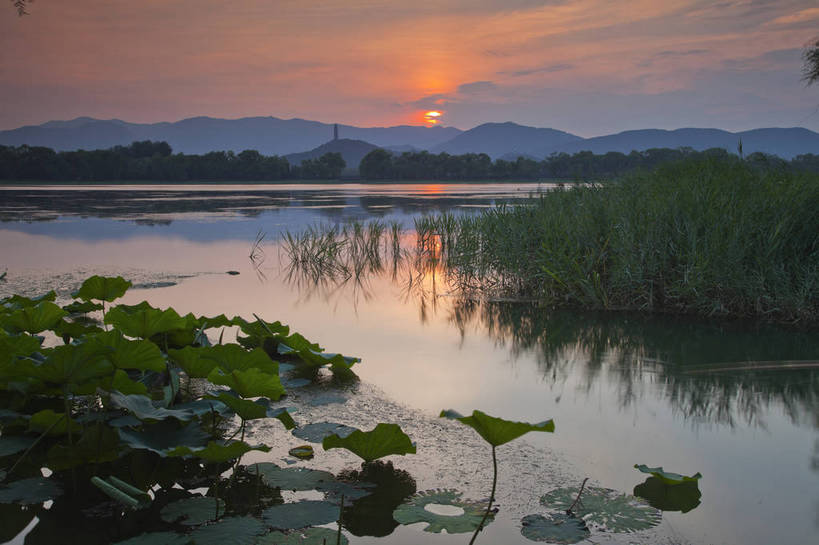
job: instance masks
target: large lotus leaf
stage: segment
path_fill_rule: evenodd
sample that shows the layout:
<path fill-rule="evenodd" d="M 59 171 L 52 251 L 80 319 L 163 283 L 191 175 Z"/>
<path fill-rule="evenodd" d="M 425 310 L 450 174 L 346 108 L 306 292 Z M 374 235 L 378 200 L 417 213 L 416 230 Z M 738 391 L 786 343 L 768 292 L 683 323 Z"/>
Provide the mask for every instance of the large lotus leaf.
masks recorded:
<path fill-rule="evenodd" d="M 56 291 L 52 290 L 42 295 L 30 298 L 16 294 L 0 300 L 0 305 L 5 308 L 11 310 L 17 310 L 21 308 L 35 306 L 40 303 L 45 301 L 54 302 L 57 296 Z"/>
<path fill-rule="evenodd" d="M 132 380 L 124 370 L 120 369 L 116 369 L 112 378 L 109 380 L 104 381 L 102 386 L 105 390 L 118 392 L 125 395 L 146 395 L 148 392 L 147 387 L 144 383 Z"/>
<path fill-rule="evenodd" d="M 111 392 L 110 399 L 114 406 L 126 409 L 141 420 L 163 420 L 167 418 L 174 418 L 184 421 L 188 421 L 196 417 L 193 411 L 189 410 L 169 409 L 154 406 L 149 398 L 143 395 L 124 395 L 118 392 Z"/>
<path fill-rule="evenodd" d="M 563 513 L 546 515 L 526 515 L 521 521 L 522 526 L 521 533 L 524 537 L 532 541 L 568 545 L 577 543 L 590 537 L 590 532 L 582 519 Z"/>
<path fill-rule="evenodd" d="M 256 518 L 249 516 L 242 517 L 231 517 L 222 519 L 215 523 L 199 527 L 191 533 L 191 537 L 196 545 L 255 545 L 257 537 L 267 532 L 265 526 Z"/>
<path fill-rule="evenodd" d="M 48 467 L 53 470 L 67 469 L 90 463 L 101 463 L 108 462 L 118 459 L 122 452 L 119 446 L 119 435 L 115 428 L 100 424 L 87 427 L 78 441 L 72 445 L 56 444 L 47 452 Z"/>
<path fill-rule="evenodd" d="M 29 420 L 29 425 L 28 430 L 38 434 L 47 432 L 48 436 L 58 436 L 68 434 L 69 428 L 69 420 L 65 418 L 65 413 L 57 413 L 50 409 L 46 409 L 33 414 Z M 70 426 L 71 432 L 79 434 L 82 430 L 82 426 L 78 423 L 72 420 Z"/>
<path fill-rule="evenodd" d="M 142 432 L 130 429 L 121 429 L 119 433 L 122 442 L 132 448 L 152 451 L 164 457 L 176 448 L 183 446 L 195 449 L 205 447 L 210 438 L 209 434 L 202 430 L 197 422 L 192 422 L 184 426 L 180 425 L 174 420 L 167 420 L 148 426 Z"/>
<path fill-rule="evenodd" d="M 267 417 L 267 407 L 253 401 L 242 399 L 227 392 L 220 392 L 217 394 L 211 394 L 204 397 L 206 399 L 219 401 L 227 406 L 243 420 L 251 420 Z"/>
<path fill-rule="evenodd" d="M 191 537 L 187 535 L 170 532 L 150 532 L 122 541 L 117 542 L 113 545 L 191 545 L 193 542 Z"/>
<path fill-rule="evenodd" d="M 187 374 L 190 378 L 206 378 L 210 372 L 218 366 L 217 360 L 209 359 L 205 359 L 201 358 L 204 348 L 188 346 L 181 349 L 168 349 L 169 358 Z"/>
<path fill-rule="evenodd" d="M 0 437 L 0 458 L 18 453 L 23 451 L 30 447 L 34 443 L 35 439 L 34 437 L 24 436 L 10 436 L 4 435 Z"/>
<path fill-rule="evenodd" d="M 83 343 L 75 345 L 62 345 L 45 351 L 46 361 L 33 369 L 34 377 L 48 383 L 64 386 L 74 393 L 84 394 L 93 393 L 99 383 L 100 378 L 113 375 L 114 367 L 107 358 L 111 352 L 110 348 L 87 343 Z"/>
<path fill-rule="evenodd" d="M 664 471 L 662 467 L 658 467 L 652 468 L 645 465 L 641 465 L 635 464 L 634 467 L 643 473 L 649 474 L 661 480 L 668 485 L 677 485 L 688 482 L 692 482 L 696 483 L 702 476 L 699 472 L 691 476 L 684 476 L 680 474 Z"/>
<path fill-rule="evenodd" d="M 266 416 L 269 418 L 275 418 L 281 421 L 287 430 L 292 430 L 297 426 L 290 413 L 291 408 L 285 407 L 270 407 L 270 400 L 265 398 L 261 398 L 253 402 L 266 408 Z"/>
<path fill-rule="evenodd" d="M 461 499 L 462 493 L 452 490 L 430 490 L 417 493 L 396 508 L 393 513 L 394 520 L 401 524 L 406 525 L 421 522 L 427 523 L 424 531 L 438 533 L 444 530 L 449 534 L 473 532 L 478 528 L 486 512 L 486 505 L 479 502 L 466 501 Z M 441 515 L 425 508 L 429 505 L 439 505 L 450 506 L 462 509 L 463 513 L 456 515 Z M 494 519 L 491 513 L 483 525 L 486 525 Z"/>
<path fill-rule="evenodd" d="M 175 409 L 180 410 L 191 410 L 198 418 L 206 414 L 213 414 L 214 412 L 222 416 L 230 415 L 232 413 L 231 409 L 224 404 L 216 400 L 210 399 L 199 399 L 192 401 L 174 405 Z"/>
<path fill-rule="evenodd" d="M 249 322 L 240 317 L 235 317 L 233 320 L 234 325 L 239 325 L 241 330 L 246 336 L 238 339 L 243 346 L 252 347 L 262 347 L 266 338 L 272 338 L 277 339 L 285 337 L 289 334 L 289 327 L 278 322 L 264 322 L 258 319 L 254 321 Z"/>
<path fill-rule="evenodd" d="M 157 334 L 186 328 L 188 321 L 172 309 L 161 310 L 151 307 L 146 301 L 137 305 L 118 305 L 109 310 L 105 317 L 105 323 L 114 326 L 127 336 L 148 339 Z"/>
<path fill-rule="evenodd" d="M 535 424 L 512 421 L 490 416 L 478 410 L 474 410 L 471 416 L 466 417 L 452 410 L 445 410 L 440 413 L 440 417 L 444 417 L 457 420 L 474 429 L 491 445 L 495 447 L 504 444 L 521 436 L 530 431 L 547 432 L 554 432 L 555 427 L 552 419 Z"/>
<path fill-rule="evenodd" d="M 79 290 L 71 295 L 85 301 L 95 300 L 111 302 L 120 297 L 131 287 L 132 283 L 119 276 L 115 277 L 103 277 L 98 275 L 94 275 L 84 281 Z"/>
<path fill-rule="evenodd" d="M 326 528 L 317 527 L 298 530 L 286 534 L 282 532 L 276 531 L 271 532 L 261 537 L 256 541 L 256 545 L 331 545 L 329 544 L 349 545 L 348 539 L 342 534 L 339 541 L 337 531 Z"/>
<path fill-rule="evenodd" d="M 264 445 L 259 445 L 253 446 L 241 441 L 234 441 L 226 443 L 214 441 L 210 441 L 205 448 L 198 449 L 194 449 L 184 446 L 177 447 L 167 454 L 171 457 L 194 456 L 211 463 L 225 462 L 239 458 L 249 451 L 254 450 L 265 452 L 269 452 L 271 448 Z"/>
<path fill-rule="evenodd" d="M 72 303 L 62 306 L 63 310 L 71 314 L 82 314 L 103 309 L 103 305 L 98 303 L 94 303 L 90 301 L 73 301 Z"/>
<path fill-rule="evenodd" d="M 0 504 L 0 521 L 2 521 L 2 525 L 0 525 L 0 543 L 9 543 L 28 526 L 35 516 L 35 510 L 27 508 L 23 505 L 11 504 Z"/>
<path fill-rule="evenodd" d="M 343 438 L 348 436 L 358 429 L 342 424 L 327 422 L 320 422 L 318 423 L 313 423 L 298 427 L 292 431 L 293 435 L 301 439 L 314 443 L 322 443 L 323 439 L 331 435 L 336 435 Z"/>
<path fill-rule="evenodd" d="M 40 338 L 24 334 L 16 335 L 10 335 L 0 327 L 0 357 L 10 361 L 20 356 L 27 356 L 40 349 L 41 343 L 42 342 Z"/>
<path fill-rule="evenodd" d="M 661 520 L 661 513 L 642 500 L 630 495 L 623 494 L 615 490 L 586 486 L 581 496 L 581 500 L 574 508 L 574 513 L 588 524 L 603 531 L 616 532 L 631 532 L 648 529 L 658 524 Z M 575 501 L 579 489 L 575 487 L 567 487 L 553 490 L 541 497 L 540 502 L 547 507 L 563 511 L 567 510 Z"/>
<path fill-rule="evenodd" d="M 161 509 L 160 515 L 163 520 L 170 523 L 177 523 L 190 526 L 199 525 L 217 519 L 225 513 L 225 504 L 223 500 L 217 498 L 209 497 L 196 496 L 178 500 L 168 504 Z"/>
<path fill-rule="evenodd" d="M 325 450 L 336 448 L 344 448 L 362 458 L 366 463 L 388 455 L 403 455 L 416 453 L 416 448 L 409 438 L 400 428 L 397 424 L 379 423 L 373 430 L 365 432 L 358 430 L 343 438 L 335 434 L 324 438 L 322 445 Z"/>
<path fill-rule="evenodd" d="M 62 494 L 62 490 L 59 484 L 55 480 L 41 477 L 33 477 L 0 484 L 0 503 L 13 503 L 27 505 L 32 505 L 39 504 L 45 501 L 54 499 Z"/>
<path fill-rule="evenodd" d="M 644 499 L 652 506 L 663 511 L 679 511 L 685 514 L 697 507 L 700 503 L 701 493 L 698 487 L 698 483 L 690 481 L 670 486 L 658 477 L 648 477 L 646 481 L 635 487 L 633 491 L 634 495 Z"/>
<path fill-rule="evenodd" d="M 223 313 L 219 315 L 210 317 L 206 316 L 200 316 L 195 319 L 195 327 L 198 329 L 203 329 L 225 327 L 236 325 L 234 319 L 227 318 Z"/>
<path fill-rule="evenodd" d="M 149 370 L 162 373 L 166 368 L 166 360 L 158 346 L 149 340 L 128 340 L 119 332 L 114 330 L 109 332 L 97 333 L 87 341 L 111 348 L 112 352 L 108 355 L 108 359 L 119 369 L 132 369 L 144 371 Z"/>
<path fill-rule="evenodd" d="M 43 301 L 34 306 L 27 306 L 13 312 L 6 316 L 2 323 L 4 328 L 14 333 L 25 332 L 36 334 L 54 328 L 62 319 L 67 313 L 55 304 L 49 301 Z"/>
<path fill-rule="evenodd" d="M 216 367 L 207 377 L 211 383 L 227 386 L 243 397 L 266 397 L 277 401 L 285 392 L 278 375 L 256 368 L 252 368 L 245 370 L 238 370 L 224 371 Z"/>
<path fill-rule="evenodd" d="M 348 372 L 350 367 L 354 364 L 360 361 L 360 358 L 350 357 L 346 357 L 340 354 L 330 353 L 325 353 L 323 349 L 317 343 L 312 343 L 297 332 L 287 337 L 282 338 L 279 343 L 277 349 L 280 354 L 285 355 L 295 355 L 304 363 L 308 365 L 317 367 L 326 365 L 330 365 L 334 372 L 338 372 L 343 373 Z"/>
<path fill-rule="evenodd" d="M 254 349 L 249 351 L 236 344 L 227 344 L 201 348 L 200 358 L 209 359 L 215 361 L 218 367 L 227 372 L 237 370 L 245 371 L 254 368 L 258 369 L 272 375 L 278 375 L 278 364 L 274 361 L 261 349 Z"/>
<path fill-rule="evenodd" d="M 269 526 L 278 529 L 297 529 L 326 524 L 338 520 L 340 512 L 339 506 L 325 501 L 316 501 L 312 500 L 276 505 L 265 509 L 262 514 L 263 521 Z"/>
<path fill-rule="evenodd" d="M 248 467 L 248 471 L 252 474 L 258 472 L 269 486 L 281 488 L 283 490 L 304 491 L 317 489 L 321 485 L 335 480 L 333 474 L 323 471 L 299 467 L 289 467 L 283 468 L 273 463 L 259 463 Z"/>
<path fill-rule="evenodd" d="M 102 332 L 103 330 L 98 326 L 80 321 L 71 321 L 63 319 L 59 321 L 53 329 L 56 335 L 64 339 L 67 337 L 71 339 L 78 339 L 88 335 Z"/>

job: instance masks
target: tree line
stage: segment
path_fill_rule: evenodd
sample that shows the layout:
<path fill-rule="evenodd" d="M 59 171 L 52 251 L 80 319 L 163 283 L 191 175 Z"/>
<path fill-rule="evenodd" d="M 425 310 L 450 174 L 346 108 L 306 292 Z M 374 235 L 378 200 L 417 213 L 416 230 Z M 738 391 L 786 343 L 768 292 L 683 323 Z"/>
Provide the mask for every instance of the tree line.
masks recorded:
<path fill-rule="evenodd" d="M 734 155 L 722 148 L 713 148 L 698 152 L 690 148 L 654 148 L 630 153 L 610 152 L 603 154 L 595 154 L 590 151 L 582 151 L 574 154 L 556 153 L 540 161 L 522 156 L 514 160 L 497 159 L 493 162 L 487 154 L 476 154 L 450 155 L 446 153 L 434 154 L 425 151 L 394 154 L 382 149 L 373 150 L 363 158 L 359 168 L 361 177 L 368 180 L 454 180 L 561 179 L 584 180 L 609 179 L 636 169 L 651 169 L 661 164 L 684 159 L 725 158 Z M 748 164 L 762 168 L 791 168 L 819 172 L 819 155 L 805 154 L 788 161 L 774 155 L 755 152 L 743 158 Z"/>
<path fill-rule="evenodd" d="M 83 150 L 56 152 L 51 148 L 36 146 L 0 146 L 0 180 L 67 181 L 226 181 L 269 181 L 295 179 L 338 179 L 346 164 L 340 153 L 328 153 L 318 158 L 303 160 L 300 165 L 290 165 L 286 158 L 278 156 L 265 156 L 255 150 L 246 150 L 237 154 L 232 151 L 215 151 L 200 155 L 175 153 L 167 142 L 139 141 L 127 146 L 118 146 L 103 150 Z"/>

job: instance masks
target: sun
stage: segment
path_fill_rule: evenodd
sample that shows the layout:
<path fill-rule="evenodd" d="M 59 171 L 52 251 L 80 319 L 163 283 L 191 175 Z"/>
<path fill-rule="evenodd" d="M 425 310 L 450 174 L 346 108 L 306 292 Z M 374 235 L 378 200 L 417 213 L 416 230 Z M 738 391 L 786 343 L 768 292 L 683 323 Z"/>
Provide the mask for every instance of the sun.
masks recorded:
<path fill-rule="evenodd" d="M 424 114 L 424 121 L 429 124 L 432 125 L 438 124 L 441 120 L 440 117 L 443 115 L 442 112 L 433 110 L 434 111 L 429 111 Z"/>

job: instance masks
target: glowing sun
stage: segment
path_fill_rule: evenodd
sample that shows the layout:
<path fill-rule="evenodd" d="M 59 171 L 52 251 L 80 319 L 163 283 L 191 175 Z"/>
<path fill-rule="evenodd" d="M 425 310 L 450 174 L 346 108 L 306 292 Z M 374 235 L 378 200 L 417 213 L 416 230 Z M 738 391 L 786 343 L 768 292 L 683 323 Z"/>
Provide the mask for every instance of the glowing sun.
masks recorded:
<path fill-rule="evenodd" d="M 424 114 L 424 121 L 432 125 L 438 124 L 441 120 L 442 112 L 438 111 L 429 111 Z"/>

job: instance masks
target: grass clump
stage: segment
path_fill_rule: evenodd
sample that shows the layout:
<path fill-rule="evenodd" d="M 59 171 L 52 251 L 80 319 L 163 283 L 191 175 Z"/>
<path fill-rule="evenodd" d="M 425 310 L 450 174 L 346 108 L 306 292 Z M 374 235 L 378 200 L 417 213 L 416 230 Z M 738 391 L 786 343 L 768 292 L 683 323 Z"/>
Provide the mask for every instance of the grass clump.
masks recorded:
<path fill-rule="evenodd" d="M 817 321 L 819 303 L 819 176 L 800 173 L 756 169 L 737 159 L 672 162 L 651 172 L 636 172 L 609 184 L 562 189 L 543 195 L 531 205 L 490 209 L 476 216 L 428 218 L 419 226 L 419 239 L 439 236 L 448 268 L 463 287 L 480 287 L 504 293 L 538 297 L 552 304 L 611 309 L 626 309 L 728 316 L 761 316 L 784 321 Z"/>

